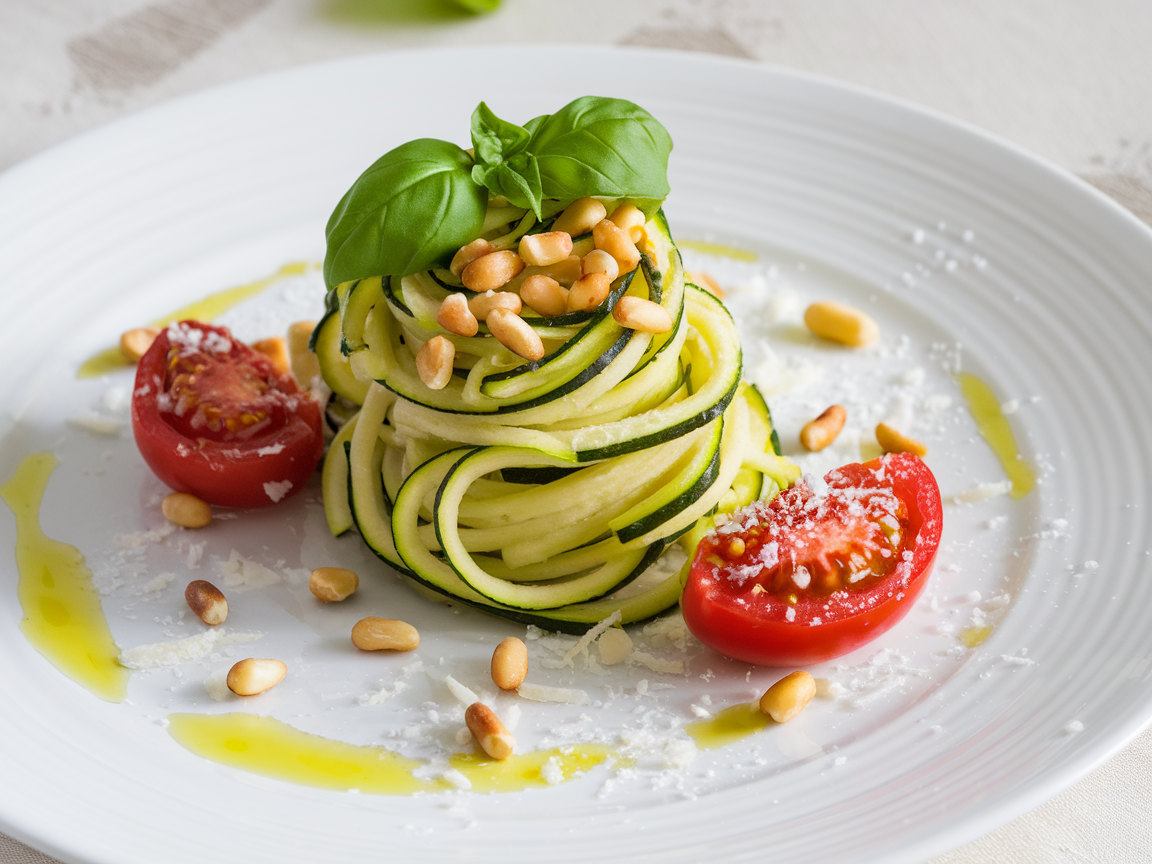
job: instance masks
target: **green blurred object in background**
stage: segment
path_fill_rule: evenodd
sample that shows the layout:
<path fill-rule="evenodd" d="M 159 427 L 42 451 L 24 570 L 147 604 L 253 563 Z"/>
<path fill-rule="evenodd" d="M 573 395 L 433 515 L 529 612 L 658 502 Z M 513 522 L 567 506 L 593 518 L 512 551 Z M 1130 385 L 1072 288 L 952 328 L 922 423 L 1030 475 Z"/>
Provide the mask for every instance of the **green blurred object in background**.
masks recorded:
<path fill-rule="evenodd" d="M 459 5 L 471 12 L 478 14 L 490 13 L 499 7 L 501 0 L 455 0 Z"/>

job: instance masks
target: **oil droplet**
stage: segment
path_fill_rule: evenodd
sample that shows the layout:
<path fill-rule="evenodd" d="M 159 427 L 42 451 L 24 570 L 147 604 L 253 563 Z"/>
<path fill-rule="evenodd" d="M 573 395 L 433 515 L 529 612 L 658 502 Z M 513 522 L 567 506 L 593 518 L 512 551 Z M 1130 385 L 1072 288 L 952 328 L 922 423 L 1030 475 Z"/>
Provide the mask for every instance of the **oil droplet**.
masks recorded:
<path fill-rule="evenodd" d="M 677 246 L 694 250 L 700 252 L 730 258 L 735 260 L 752 263 L 758 260 L 758 256 L 754 253 L 734 247 L 701 241 L 679 239 L 677 242 Z"/>
<path fill-rule="evenodd" d="M 959 637 L 962 643 L 969 648 L 974 648 L 984 643 L 989 637 L 993 631 L 993 627 L 989 626 L 984 626 L 980 627 L 970 627 L 960 632 Z"/>
<path fill-rule="evenodd" d="M 758 732 L 764 728 L 772 721 L 759 710 L 758 704 L 750 703 L 741 703 L 722 710 L 711 719 L 689 724 L 684 730 L 693 738 L 699 750 L 711 750 L 737 742 Z"/>
<path fill-rule="evenodd" d="M 210 321 L 242 302 L 263 291 L 281 279 L 302 274 L 319 266 L 308 262 L 292 262 L 281 267 L 275 274 L 253 282 L 216 292 L 204 298 L 150 322 L 151 326 L 162 328 L 173 322 L 188 319 Z M 91 357 L 80 366 L 76 373 L 78 378 L 93 378 L 132 365 L 115 346 L 101 351 Z"/>
<path fill-rule="evenodd" d="M 417 778 L 413 772 L 425 763 L 406 758 L 380 747 L 354 745 L 305 733 L 271 717 L 240 713 L 213 715 L 175 713 L 168 716 L 168 732 L 178 743 L 202 758 L 253 773 L 301 785 L 341 791 L 356 789 L 365 794 L 408 795 L 418 792 L 441 791 L 452 788 L 445 782 Z"/>
<path fill-rule="evenodd" d="M 1035 473 L 1022 457 L 1010 425 L 1003 413 L 998 400 L 989 385 L 976 376 L 963 372 L 958 374 L 957 379 L 970 411 L 982 436 L 996 455 L 1012 485 L 1010 496 L 1016 500 L 1028 494 L 1035 487 Z"/>
<path fill-rule="evenodd" d="M 0 492 L 16 518 L 16 560 L 19 577 L 17 593 L 24 615 L 19 627 L 30 644 L 64 674 L 106 701 L 119 702 L 125 698 L 129 671 L 117 662 L 119 650 L 113 638 L 83 556 L 76 547 L 48 538 L 39 525 L 40 507 L 50 475 L 59 462 L 50 452 L 27 456 Z"/>
<path fill-rule="evenodd" d="M 563 782 L 572 779 L 603 763 L 614 755 L 612 749 L 604 745 L 586 744 L 563 749 L 559 748 L 514 755 L 504 760 L 494 760 L 481 753 L 455 755 L 450 760 L 450 765 L 468 778 L 475 792 L 510 792 L 551 785 L 544 775 L 544 766 L 550 761 L 559 771 Z"/>

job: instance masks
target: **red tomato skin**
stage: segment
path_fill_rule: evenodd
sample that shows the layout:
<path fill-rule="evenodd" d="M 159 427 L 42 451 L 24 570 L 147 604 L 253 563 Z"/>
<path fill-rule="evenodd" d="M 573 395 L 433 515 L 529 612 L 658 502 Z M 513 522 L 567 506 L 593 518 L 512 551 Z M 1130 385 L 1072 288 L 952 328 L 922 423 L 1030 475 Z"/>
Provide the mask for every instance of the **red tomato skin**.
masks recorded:
<path fill-rule="evenodd" d="M 758 665 L 797 667 L 824 662 L 848 654 L 889 630 L 905 616 L 924 589 L 935 561 L 942 529 L 942 506 L 937 483 L 926 465 L 913 454 L 891 454 L 860 466 L 847 466 L 840 470 L 865 468 L 871 470 L 883 463 L 893 480 L 893 489 L 909 508 L 907 538 L 901 548 L 913 551 L 907 586 L 894 585 L 895 573 L 870 589 L 850 595 L 847 602 L 832 605 L 840 608 L 821 609 L 822 624 L 807 624 L 808 614 L 791 623 L 784 616 L 789 604 L 771 594 L 761 594 L 755 609 L 737 604 L 732 593 L 710 571 L 702 562 L 707 550 L 703 542 L 691 567 L 680 603 L 688 629 L 705 644 L 730 658 Z M 808 600 L 823 606 L 831 598 L 823 597 Z"/>
<path fill-rule="evenodd" d="M 293 380 L 279 376 L 279 387 L 299 397 L 296 410 L 282 428 L 243 442 L 221 442 L 189 437 L 165 422 L 157 398 L 163 387 L 170 341 L 167 332 L 163 330 L 138 363 L 131 408 L 132 423 L 137 446 L 144 460 L 159 479 L 176 491 L 190 493 L 213 505 L 237 508 L 264 508 L 299 492 L 307 483 L 323 454 L 320 407 L 310 396 L 300 391 Z M 292 483 L 286 493 L 275 500 L 267 493 L 264 483 Z M 226 329 L 191 321 L 181 323 L 224 334 L 232 338 Z M 256 363 L 266 362 L 244 345 L 246 351 L 257 356 Z"/>

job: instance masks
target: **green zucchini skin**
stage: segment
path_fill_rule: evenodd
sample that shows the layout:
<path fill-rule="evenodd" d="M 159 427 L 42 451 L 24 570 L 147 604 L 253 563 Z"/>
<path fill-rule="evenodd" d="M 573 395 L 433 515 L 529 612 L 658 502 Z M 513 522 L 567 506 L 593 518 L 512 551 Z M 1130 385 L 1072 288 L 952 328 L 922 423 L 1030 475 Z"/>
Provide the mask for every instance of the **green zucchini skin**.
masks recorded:
<path fill-rule="evenodd" d="M 762 394 L 742 382 L 742 361 L 735 324 L 720 301 L 685 281 L 682 264 L 662 212 L 645 226 L 648 238 L 638 267 L 614 283 L 608 300 L 596 310 L 546 319 L 524 315 L 549 346 L 544 360 L 522 362 L 491 338 L 484 326 L 474 338 L 442 332 L 434 319 L 443 296 L 467 290 L 437 270 L 408 277 L 364 279 L 334 287 L 326 299 L 326 312 L 312 337 L 325 379 L 334 392 L 362 408 L 339 434 L 325 461 L 325 507 L 334 535 L 355 527 L 374 554 L 421 589 L 507 619 L 577 634 L 619 610 L 623 624 L 648 619 L 676 604 L 683 584 L 684 569 L 641 591 L 627 588 L 676 542 L 690 552 L 716 515 L 788 483 L 794 466 L 783 458 Z M 413 358 L 420 344 L 442 334 L 456 347 L 458 363 L 451 383 L 442 391 L 430 391 L 418 377 Z M 623 329 L 611 316 L 614 304 L 627 293 L 664 305 L 674 324 L 669 332 L 657 335 Z M 494 240 L 510 245 L 526 232 L 545 229 L 526 217 L 493 228 Z"/>

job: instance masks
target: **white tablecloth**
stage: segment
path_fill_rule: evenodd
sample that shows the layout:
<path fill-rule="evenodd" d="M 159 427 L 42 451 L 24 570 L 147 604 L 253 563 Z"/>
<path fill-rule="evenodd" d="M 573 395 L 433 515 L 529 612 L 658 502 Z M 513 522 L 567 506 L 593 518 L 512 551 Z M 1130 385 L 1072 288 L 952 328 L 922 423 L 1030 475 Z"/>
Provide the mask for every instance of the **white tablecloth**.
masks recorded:
<path fill-rule="evenodd" d="M 976 0 L 949 4 L 919 0 L 591 0 L 506 0 L 495 14 L 478 18 L 460 14 L 448 0 L 71 0 L 0 0 L 0 170 L 102 122 L 184 93 L 258 73 L 316 60 L 403 47 L 536 41 L 660 46 L 729 55 L 806 70 L 904 97 L 978 125 L 1044 156 L 1108 193 L 1152 224 L 1152 3 L 1147 0 Z M 1069 864 L 1152 861 L 1152 731 L 1063 794 L 990 834 L 933 860 L 932 864 Z M 42 864 L 52 860 L 0 833 L 0 864 Z"/>

